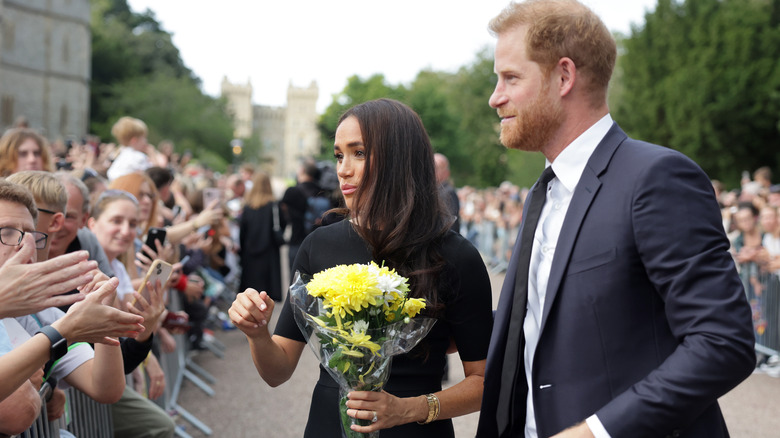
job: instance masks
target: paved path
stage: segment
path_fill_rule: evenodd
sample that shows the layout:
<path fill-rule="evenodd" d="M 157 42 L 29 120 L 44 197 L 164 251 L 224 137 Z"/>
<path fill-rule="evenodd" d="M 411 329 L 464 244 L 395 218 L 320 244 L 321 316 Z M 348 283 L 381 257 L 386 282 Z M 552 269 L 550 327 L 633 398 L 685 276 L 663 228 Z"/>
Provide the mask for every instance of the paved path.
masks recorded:
<path fill-rule="evenodd" d="M 260 379 L 251 360 L 246 339 L 240 331 L 216 332 L 217 337 L 227 346 L 226 358 L 222 361 L 206 351 L 196 357 L 196 361 L 219 380 L 214 387 L 216 393 L 214 397 L 208 397 L 199 389 L 185 380 L 179 399 L 182 406 L 212 428 L 214 436 L 224 437 L 297 438 L 302 436 L 310 401 L 310 394 L 318 375 L 317 362 L 312 352 L 305 351 L 296 371 L 290 380 L 278 388 L 271 388 Z M 761 374 L 755 374 L 721 399 L 721 404 L 732 438 L 780 437 L 780 379 Z M 478 417 L 476 413 L 455 420 L 456 437 L 473 437 Z M 451 381 L 458 381 L 464 374 L 455 354 L 450 356 Z M 196 438 L 205 436 L 193 426 L 179 420 L 186 428 L 186 432 Z M 496 302 L 503 276 L 493 276 L 494 301 Z"/>

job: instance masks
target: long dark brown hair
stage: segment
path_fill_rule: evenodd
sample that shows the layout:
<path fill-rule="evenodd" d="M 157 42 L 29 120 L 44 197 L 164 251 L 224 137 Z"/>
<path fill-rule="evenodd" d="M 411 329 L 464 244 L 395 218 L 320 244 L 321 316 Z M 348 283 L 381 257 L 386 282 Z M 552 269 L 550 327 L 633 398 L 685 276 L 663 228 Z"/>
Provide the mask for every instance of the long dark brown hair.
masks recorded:
<path fill-rule="evenodd" d="M 356 223 L 368 225 L 355 227 L 360 236 L 372 247 L 374 261 L 385 263 L 410 279 L 411 296 L 428 300 L 428 309 L 434 313 L 442 310 L 437 288 L 438 280 L 445 263 L 440 253 L 441 241 L 449 228 L 438 193 L 432 147 L 422 122 L 418 115 L 408 106 L 390 99 L 379 99 L 357 105 L 346 111 L 339 120 L 339 125 L 347 118 L 354 117 L 359 124 L 366 153 L 366 160 L 361 183 L 357 190 L 350 215 L 359 219 Z"/>

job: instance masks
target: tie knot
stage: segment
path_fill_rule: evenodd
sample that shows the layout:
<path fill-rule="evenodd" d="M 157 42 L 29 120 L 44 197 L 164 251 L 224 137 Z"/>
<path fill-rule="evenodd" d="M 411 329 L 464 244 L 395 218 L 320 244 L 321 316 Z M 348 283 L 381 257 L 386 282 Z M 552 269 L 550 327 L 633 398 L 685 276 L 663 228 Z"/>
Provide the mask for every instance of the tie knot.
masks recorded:
<path fill-rule="evenodd" d="M 552 168 L 552 166 L 547 166 L 541 175 L 539 179 L 540 184 L 545 186 L 556 176 Z"/>

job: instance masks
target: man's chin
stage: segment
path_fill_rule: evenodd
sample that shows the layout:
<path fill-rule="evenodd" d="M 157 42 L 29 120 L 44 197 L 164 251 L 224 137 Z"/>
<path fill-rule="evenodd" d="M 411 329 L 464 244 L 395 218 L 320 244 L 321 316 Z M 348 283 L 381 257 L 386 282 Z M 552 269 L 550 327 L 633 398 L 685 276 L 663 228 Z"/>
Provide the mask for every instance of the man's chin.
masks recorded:
<path fill-rule="evenodd" d="M 537 152 L 541 150 L 540 148 L 534 145 L 527 141 L 520 140 L 512 137 L 508 138 L 504 137 L 506 136 L 501 135 L 499 139 L 502 145 L 509 149 L 530 152 Z"/>

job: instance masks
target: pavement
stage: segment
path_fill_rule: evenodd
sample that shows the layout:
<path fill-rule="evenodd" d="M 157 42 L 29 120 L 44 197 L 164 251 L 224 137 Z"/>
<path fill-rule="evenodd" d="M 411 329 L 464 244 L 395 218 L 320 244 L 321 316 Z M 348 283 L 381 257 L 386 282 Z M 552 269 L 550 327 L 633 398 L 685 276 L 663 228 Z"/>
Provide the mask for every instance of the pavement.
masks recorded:
<path fill-rule="evenodd" d="M 289 381 L 276 388 L 269 387 L 258 375 L 253 364 L 246 339 L 239 330 L 215 332 L 215 336 L 227 347 L 224 360 L 207 351 L 200 352 L 193 360 L 218 379 L 212 387 L 215 393 L 211 398 L 194 385 L 185 380 L 179 396 L 179 404 L 213 430 L 212 436 L 229 437 L 301 438 L 306 423 L 312 389 L 318 377 L 318 363 L 312 351 L 305 351 L 294 374 Z M 780 437 L 780 379 L 757 371 L 736 388 L 721 398 L 720 402 L 731 436 L 737 438 Z M 478 412 L 454 419 L 456 437 L 473 437 L 476 430 Z M 450 382 L 456 382 L 464 377 L 457 355 L 450 355 Z M 196 438 L 209 436 L 179 417 L 177 423 L 183 426 L 186 433 Z M 496 304 L 504 275 L 491 275 L 494 299 Z"/>

